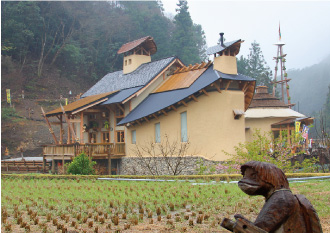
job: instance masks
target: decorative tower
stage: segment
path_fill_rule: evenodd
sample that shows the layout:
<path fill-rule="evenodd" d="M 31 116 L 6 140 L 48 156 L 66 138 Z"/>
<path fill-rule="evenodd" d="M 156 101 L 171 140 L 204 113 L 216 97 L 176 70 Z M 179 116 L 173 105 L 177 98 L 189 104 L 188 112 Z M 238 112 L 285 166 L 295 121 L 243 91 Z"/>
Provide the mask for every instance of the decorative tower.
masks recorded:
<path fill-rule="evenodd" d="M 285 104 L 285 93 L 284 88 L 286 91 L 287 98 L 287 103 L 290 109 L 292 109 L 290 108 L 296 104 L 291 104 L 291 98 L 289 94 L 289 87 L 288 82 L 292 79 L 288 79 L 285 65 L 286 59 L 286 54 L 283 53 L 283 46 L 286 44 L 281 41 L 281 37 L 280 26 L 279 27 L 279 42 L 273 44 L 277 46 L 277 56 L 273 58 L 276 62 L 274 75 L 273 86 L 273 95 L 275 98 L 275 92 L 277 84 L 281 84 L 281 99 Z M 280 70 L 281 78 L 278 82 L 277 79 L 278 65 L 280 62 Z"/>

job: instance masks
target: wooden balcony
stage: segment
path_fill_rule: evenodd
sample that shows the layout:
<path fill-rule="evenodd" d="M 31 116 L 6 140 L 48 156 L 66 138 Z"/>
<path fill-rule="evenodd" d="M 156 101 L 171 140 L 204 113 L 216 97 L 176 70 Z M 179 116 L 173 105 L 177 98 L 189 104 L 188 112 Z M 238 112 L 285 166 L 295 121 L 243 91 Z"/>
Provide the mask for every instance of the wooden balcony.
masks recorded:
<path fill-rule="evenodd" d="M 72 160 L 76 156 L 84 152 L 85 154 L 94 159 L 108 159 L 109 155 L 112 159 L 116 158 L 120 158 L 125 155 L 125 143 L 96 143 L 94 144 L 74 144 L 52 145 L 47 145 L 43 146 L 43 156 L 47 159 L 56 159 L 60 160 L 63 159 L 68 160 Z"/>

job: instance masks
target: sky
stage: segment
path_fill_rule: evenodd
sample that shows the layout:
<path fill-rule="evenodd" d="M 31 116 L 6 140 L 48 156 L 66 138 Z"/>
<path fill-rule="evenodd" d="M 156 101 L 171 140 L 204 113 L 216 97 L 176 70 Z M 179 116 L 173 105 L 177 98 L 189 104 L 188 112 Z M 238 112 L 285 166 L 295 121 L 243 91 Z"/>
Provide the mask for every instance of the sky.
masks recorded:
<path fill-rule="evenodd" d="M 207 45 L 209 47 L 217 44 L 220 32 L 224 32 L 224 36 L 227 41 L 241 39 L 245 41 L 241 46 L 240 55 L 247 57 L 252 41 L 259 43 L 268 66 L 274 71 L 275 63 L 273 59 L 277 53 L 277 48 L 274 44 L 279 41 L 279 24 L 280 24 L 282 40 L 285 44 L 282 49 L 286 55 L 286 69 L 299 69 L 317 64 L 330 55 L 330 1 L 240 1 L 234 0 L 230 1 L 214 0 L 188 0 L 189 11 L 191 15 L 193 22 L 201 25 L 205 33 Z M 174 17 L 177 6 L 178 0 L 162 0 L 166 14 Z"/>

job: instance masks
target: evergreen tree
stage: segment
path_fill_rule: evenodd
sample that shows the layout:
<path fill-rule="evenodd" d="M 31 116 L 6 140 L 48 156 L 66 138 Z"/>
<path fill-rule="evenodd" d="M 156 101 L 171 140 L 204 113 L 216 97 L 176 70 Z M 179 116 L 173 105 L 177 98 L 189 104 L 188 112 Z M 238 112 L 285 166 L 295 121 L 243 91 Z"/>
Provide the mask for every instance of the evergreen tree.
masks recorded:
<path fill-rule="evenodd" d="M 261 85 L 269 87 L 268 88 L 268 92 L 272 92 L 272 86 L 271 82 L 272 76 L 272 72 L 268 66 L 261 51 L 259 43 L 258 44 L 255 40 L 251 45 L 250 52 L 248 56 L 247 62 L 248 62 L 247 70 L 246 71 L 248 76 L 249 76 L 256 79 L 256 84 L 257 86 Z"/>
<path fill-rule="evenodd" d="M 177 13 L 174 18 L 174 23 L 175 27 L 171 41 L 172 49 L 176 54 L 186 65 L 193 64 L 199 62 L 203 59 L 203 55 L 199 53 L 203 53 L 203 49 L 199 48 L 198 49 L 198 45 L 203 46 L 205 40 L 203 37 L 203 31 L 195 26 L 194 25 L 188 10 L 188 5 L 187 1 L 179 0 L 179 3 L 177 4 L 178 8 L 176 9 Z"/>

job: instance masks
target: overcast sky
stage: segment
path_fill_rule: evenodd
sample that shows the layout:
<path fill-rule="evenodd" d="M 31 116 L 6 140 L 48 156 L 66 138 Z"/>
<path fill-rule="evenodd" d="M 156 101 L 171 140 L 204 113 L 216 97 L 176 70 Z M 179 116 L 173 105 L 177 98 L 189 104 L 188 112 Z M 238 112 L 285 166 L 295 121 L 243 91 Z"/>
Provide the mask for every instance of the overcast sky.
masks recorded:
<path fill-rule="evenodd" d="M 188 0 L 189 11 L 195 24 L 201 24 L 205 32 L 208 47 L 216 45 L 220 32 L 224 32 L 226 41 L 241 39 L 245 41 L 241 46 L 241 50 L 238 56 L 242 55 L 247 56 L 252 42 L 255 40 L 259 43 L 264 56 L 270 68 L 274 71 L 275 63 L 273 59 L 277 52 L 277 47 L 273 45 L 279 38 L 279 23 L 280 21 L 282 40 L 286 45 L 282 48 L 287 55 L 287 60 L 286 65 L 287 69 L 294 69 L 303 68 L 320 62 L 321 60 L 330 55 L 330 1 L 229 1 L 211 0 L 207 1 L 195 0 Z M 162 0 L 166 12 L 175 16 L 178 0 Z"/>

